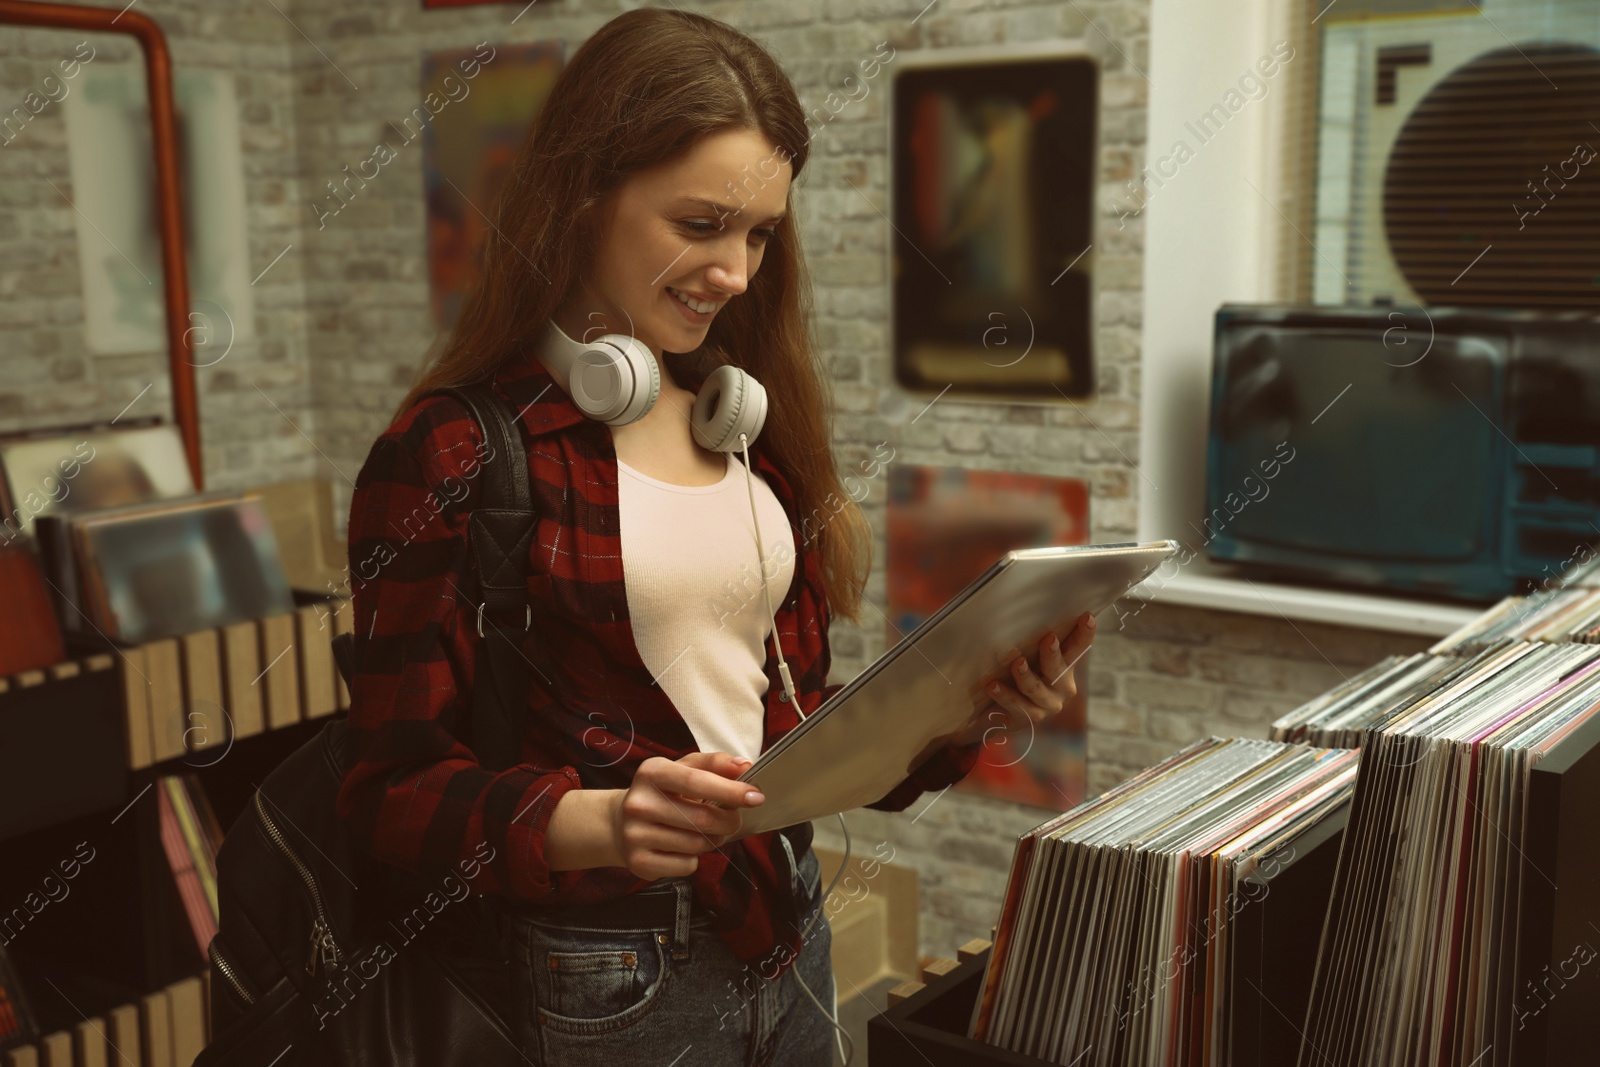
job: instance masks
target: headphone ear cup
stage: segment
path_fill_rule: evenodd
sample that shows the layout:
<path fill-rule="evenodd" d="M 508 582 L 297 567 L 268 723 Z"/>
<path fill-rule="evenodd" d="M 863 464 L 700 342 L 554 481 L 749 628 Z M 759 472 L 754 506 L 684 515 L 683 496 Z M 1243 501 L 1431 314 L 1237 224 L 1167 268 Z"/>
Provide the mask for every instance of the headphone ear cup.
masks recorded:
<path fill-rule="evenodd" d="M 615 426 L 625 425 L 642 417 L 651 409 L 660 393 L 660 368 L 650 352 L 634 338 L 621 334 L 609 334 L 583 346 L 583 351 L 575 358 L 567 385 L 575 404 L 588 416 Z"/>
<path fill-rule="evenodd" d="M 739 368 L 724 364 L 717 368 L 708 376 L 697 395 L 692 414 L 692 428 L 702 446 L 718 451 L 737 452 L 743 445 L 739 438 L 740 432 L 744 433 L 748 444 L 753 444 L 763 428 L 767 412 L 768 400 L 765 388 L 751 375 Z"/>

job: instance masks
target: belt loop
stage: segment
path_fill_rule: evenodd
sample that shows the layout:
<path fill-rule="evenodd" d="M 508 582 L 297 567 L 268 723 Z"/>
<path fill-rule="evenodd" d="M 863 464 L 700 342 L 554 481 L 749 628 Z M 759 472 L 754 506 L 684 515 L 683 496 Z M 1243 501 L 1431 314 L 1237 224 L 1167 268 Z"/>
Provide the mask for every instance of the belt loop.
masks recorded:
<path fill-rule="evenodd" d="M 677 892 L 674 928 L 672 937 L 671 956 L 676 959 L 688 958 L 689 952 L 689 940 L 694 887 L 691 879 L 687 878 L 677 881 L 676 888 Z"/>

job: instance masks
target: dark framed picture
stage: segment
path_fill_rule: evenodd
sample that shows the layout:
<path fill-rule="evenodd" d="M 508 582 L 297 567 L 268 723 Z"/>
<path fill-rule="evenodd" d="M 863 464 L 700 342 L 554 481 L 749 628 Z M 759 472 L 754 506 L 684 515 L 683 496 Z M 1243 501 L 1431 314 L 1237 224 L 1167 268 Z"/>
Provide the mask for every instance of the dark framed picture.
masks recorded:
<path fill-rule="evenodd" d="M 1098 66 L 1093 56 L 1010 49 L 939 51 L 897 59 L 891 82 L 891 241 L 892 345 L 897 382 L 906 389 L 1014 400 L 1056 400 L 1093 394 L 1092 198 L 1096 183 Z"/>

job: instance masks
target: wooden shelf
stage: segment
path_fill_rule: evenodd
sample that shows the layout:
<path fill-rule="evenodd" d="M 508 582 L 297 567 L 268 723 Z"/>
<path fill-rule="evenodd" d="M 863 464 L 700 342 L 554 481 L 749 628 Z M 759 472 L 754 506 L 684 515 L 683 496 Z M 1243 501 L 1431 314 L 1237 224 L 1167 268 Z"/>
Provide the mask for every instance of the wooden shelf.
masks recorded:
<path fill-rule="evenodd" d="M 348 706 L 348 692 L 334 664 L 331 638 L 349 630 L 354 611 L 348 600 L 305 597 L 293 612 L 125 648 L 94 647 L 59 665 L 0 679 L 0 841 L 83 815 L 120 808 L 154 775 L 203 769 L 221 762 L 241 741 L 326 717 Z"/>
<path fill-rule="evenodd" d="M 28 831 L 119 806 L 126 798 L 130 773 L 122 732 L 121 684 L 110 654 L 100 653 L 0 680 L 0 842 Z"/>

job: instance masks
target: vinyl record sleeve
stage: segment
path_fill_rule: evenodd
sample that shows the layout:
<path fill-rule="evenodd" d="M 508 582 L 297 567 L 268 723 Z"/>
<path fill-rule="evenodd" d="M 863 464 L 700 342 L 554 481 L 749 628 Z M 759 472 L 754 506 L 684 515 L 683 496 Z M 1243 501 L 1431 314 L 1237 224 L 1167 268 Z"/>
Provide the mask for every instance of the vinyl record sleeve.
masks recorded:
<path fill-rule="evenodd" d="M 1007 649 L 1034 650 L 1047 629 L 1070 623 L 1085 611 L 1099 613 L 1145 579 L 1180 548 L 1174 541 L 1038 548 L 1010 551 L 771 747 L 739 778 L 764 792 L 764 804 L 743 811 L 742 830 L 731 840 L 865 806 L 882 798 L 991 703 L 983 685 L 990 678 L 1007 677 Z"/>

